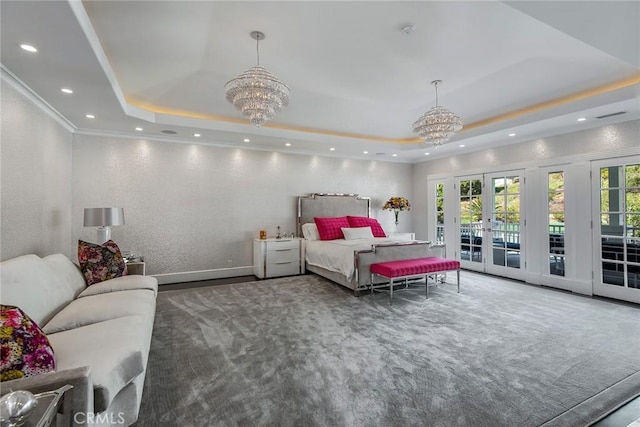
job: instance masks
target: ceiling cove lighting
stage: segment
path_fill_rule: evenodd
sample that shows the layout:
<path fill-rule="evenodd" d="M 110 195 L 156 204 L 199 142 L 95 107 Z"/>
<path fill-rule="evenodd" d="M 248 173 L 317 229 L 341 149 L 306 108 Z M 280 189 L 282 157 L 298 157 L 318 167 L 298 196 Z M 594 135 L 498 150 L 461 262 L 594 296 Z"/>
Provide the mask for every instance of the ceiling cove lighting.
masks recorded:
<path fill-rule="evenodd" d="M 425 142 L 437 147 L 445 143 L 457 132 L 463 128 L 463 122 L 461 118 L 445 108 L 438 105 L 438 95 L 437 88 L 439 84 L 443 84 L 441 80 L 435 80 L 431 82 L 435 87 L 436 101 L 435 106 L 430 109 L 421 117 L 417 121 L 413 123 L 413 130 L 417 135 L 425 140 Z"/>
<path fill-rule="evenodd" d="M 73 90 L 68 88 L 61 88 L 61 92 L 62 92 L 66 94 L 73 94 Z"/>
<path fill-rule="evenodd" d="M 244 72 L 234 79 L 226 83 L 225 88 L 226 99 L 238 110 L 256 126 L 260 126 L 270 120 L 284 107 L 288 105 L 291 90 L 275 76 L 268 72 L 265 68 L 260 66 L 259 47 L 259 41 L 265 39 L 265 34 L 259 31 L 254 31 L 249 34 L 256 41 L 257 65 Z"/>
<path fill-rule="evenodd" d="M 21 44 L 20 47 L 24 50 L 33 53 L 38 52 L 38 49 L 31 45 L 27 44 Z"/>

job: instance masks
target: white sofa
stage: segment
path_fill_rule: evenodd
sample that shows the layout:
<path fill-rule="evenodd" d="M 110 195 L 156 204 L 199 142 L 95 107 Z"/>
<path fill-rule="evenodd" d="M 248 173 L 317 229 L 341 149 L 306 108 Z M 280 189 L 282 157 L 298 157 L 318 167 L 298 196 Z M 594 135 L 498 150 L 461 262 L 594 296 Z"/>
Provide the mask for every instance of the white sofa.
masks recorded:
<path fill-rule="evenodd" d="M 3 394 L 11 390 L 23 389 L 38 392 L 55 389 L 66 384 L 72 385 L 71 398 L 74 425 L 129 425 L 137 420 L 142 394 L 155 313 L 157 281 L 154 277 L 132 275 L 116 278 L 87 287 L 79 267 L 61 253 L 41 258 L 35 255 L 26 255 L 0 263 L 0 300 L 1 304 L 18 306 L 40 326 L 47 336 L 54 351 L 56 371 L 44 374 L 0 383 Z"/>

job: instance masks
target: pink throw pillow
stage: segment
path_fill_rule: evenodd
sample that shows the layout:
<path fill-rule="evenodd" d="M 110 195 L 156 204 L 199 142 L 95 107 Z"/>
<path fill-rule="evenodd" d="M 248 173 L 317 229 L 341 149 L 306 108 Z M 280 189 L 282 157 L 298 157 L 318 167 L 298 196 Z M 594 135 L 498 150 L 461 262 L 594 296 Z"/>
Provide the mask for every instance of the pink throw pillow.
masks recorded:
<path fill-rule="evenodd" d="M 382 227 L 378 221 L 374 218 L 365 217 L 359 216 L 347 216 L 350 227 L 354 228 L 365 227 L 371 227 L 372 232 L 374 237 L 387 237 Z"/>
<path fill-rule="evenodd" d="M 314 218 L 314 221 L 318 229 L 320 240 L 327 240 L 344 239 L 344 236 L 342 232 L 341 228 L 349 228 L 350 226 L 346 216 L 344 217 L 324 217 L 326 218 L 318 217 Z"/>

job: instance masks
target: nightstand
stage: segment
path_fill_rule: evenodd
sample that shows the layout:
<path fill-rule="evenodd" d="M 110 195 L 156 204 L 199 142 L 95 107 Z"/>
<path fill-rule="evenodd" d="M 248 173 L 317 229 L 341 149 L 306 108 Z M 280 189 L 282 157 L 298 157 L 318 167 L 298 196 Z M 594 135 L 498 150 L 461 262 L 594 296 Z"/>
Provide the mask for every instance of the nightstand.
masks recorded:
<path fill-rule="evenodd" d="M 395 232 L 389 234 L 389 237 L 401 240 L 405 240 L 409 241 L 411 240 L 415 240 L 415 233 L 405 233 Z"/>
<path fill-rule="evenodd" d="M 300 238 L 276 239 L 271 238 L 263 240 L 254 239 L 254 275 L 261 279 L 275 277 L 297 275 L 302 274 L 302 247 Z"/>

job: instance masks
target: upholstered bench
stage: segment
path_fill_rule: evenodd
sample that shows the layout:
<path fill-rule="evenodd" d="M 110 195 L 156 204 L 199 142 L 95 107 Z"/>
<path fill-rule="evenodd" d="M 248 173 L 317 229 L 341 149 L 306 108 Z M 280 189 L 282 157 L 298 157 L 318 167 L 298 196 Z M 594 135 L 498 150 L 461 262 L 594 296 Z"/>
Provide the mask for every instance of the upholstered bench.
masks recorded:
<path fill-rule="evenodd" d="M 426 298 L 428 298 L 428 276 L 449 271 L 456 271 L 457 275 L 457 291 L 460 292 L 460 261 L 436 257 L 428 257 L 426 258 L 400 260 L 377 263 L 370 265 L 371 281 L 371 291 L 373 294 L 374 286 L 374 276 L 377 275 L 389 280 L 389 285 L 390 303 L 392 302 L 393 294 L 394 282 L 398 280 L 405 280 L 405 289 L 409 279 L 418 278 L 425 278 Z"/>

